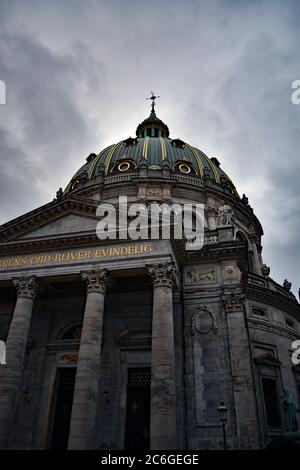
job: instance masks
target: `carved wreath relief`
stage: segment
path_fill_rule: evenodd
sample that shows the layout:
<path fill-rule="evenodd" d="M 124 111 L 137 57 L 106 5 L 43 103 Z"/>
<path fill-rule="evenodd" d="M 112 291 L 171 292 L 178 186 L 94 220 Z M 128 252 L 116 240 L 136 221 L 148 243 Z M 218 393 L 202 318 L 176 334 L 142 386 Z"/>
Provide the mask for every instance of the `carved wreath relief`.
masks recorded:
<path fill-rule="evenodd" d="M 216 316 L 208 309 L 206 305 L 199 305 L 192 316 L 191 321 L 191 334 L 195 336 L 196 332 L 203 334 L 209 334 L 212 330 L 215 335 L 218 329 L 217 320 Z"/>

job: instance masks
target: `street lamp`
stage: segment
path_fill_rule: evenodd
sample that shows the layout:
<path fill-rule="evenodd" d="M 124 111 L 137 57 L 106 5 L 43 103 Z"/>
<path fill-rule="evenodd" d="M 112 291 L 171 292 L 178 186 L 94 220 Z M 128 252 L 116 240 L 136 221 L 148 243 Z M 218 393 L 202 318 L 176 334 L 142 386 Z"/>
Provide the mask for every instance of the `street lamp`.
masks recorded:
<path fill-rule="evenodd" d="M 222 422 L 223 434 L 224 450 L 227 450 L 226 430 L 225 426 L 227 421 L 227 415 L 228 409 L 225 405 L 223 400 L 221 400 L 217 410 L 220 414 L 221 417 L 220 420 Z"/>

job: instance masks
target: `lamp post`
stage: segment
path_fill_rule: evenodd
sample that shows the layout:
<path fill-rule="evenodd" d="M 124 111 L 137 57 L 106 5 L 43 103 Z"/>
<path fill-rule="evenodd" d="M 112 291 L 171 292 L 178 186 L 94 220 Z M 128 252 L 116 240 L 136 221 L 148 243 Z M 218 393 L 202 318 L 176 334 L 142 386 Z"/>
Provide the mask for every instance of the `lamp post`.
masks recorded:
<path fill-rule="evenodd" d="M 220 414 L 221 417 L 220 420 L 222 423 L 223 434 L 224 450 L 228 450 L 227 449 L 226 428 L 225 427 L 227 420 L 227 415 L 228 409 L 225 405 L 223 400 L 221 400 L 217 410 Z"/>

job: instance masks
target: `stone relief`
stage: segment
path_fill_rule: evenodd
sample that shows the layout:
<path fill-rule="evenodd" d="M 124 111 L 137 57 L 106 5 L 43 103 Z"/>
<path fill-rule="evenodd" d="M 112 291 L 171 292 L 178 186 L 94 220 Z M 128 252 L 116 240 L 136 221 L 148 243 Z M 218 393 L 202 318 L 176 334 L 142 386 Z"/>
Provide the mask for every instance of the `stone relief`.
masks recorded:
<path fill-rule="evenodd" d="M 148 197 L 149 196 L 161 197 L 163 194 L 162 188 L 158 187 L 147 187 L 146 193 Z"/>
<path fill-rule="evenodd" d="M 241 272 L 237 266 L 233 264 L 229 264 L 231 265 L 225 265 L 223 268 L 223 273 L 224 279 L 228 280 L 235 279 L 239 280 L 241 277 Z"/>
<path fill-rule="evenodd" d="M 158 201 L 162 200 L 166 202 L 171 200 L 171 187 L 168 185 L 163 186 L 153 185 L 139 184 L 138 189 L 138 201 L 141 202 L 145 203 L 149 198 L 152 202 L 154 200 Z"/>
<path fill-rule="evenodd" d="M 193 270 L 187 273 L 188 284 L 189 283 L 190 284 L 199 283 L 207 281 L 214 281 L 215 279 L 215 274 L 214 270 L 207 271 L 203 271 Z"/>

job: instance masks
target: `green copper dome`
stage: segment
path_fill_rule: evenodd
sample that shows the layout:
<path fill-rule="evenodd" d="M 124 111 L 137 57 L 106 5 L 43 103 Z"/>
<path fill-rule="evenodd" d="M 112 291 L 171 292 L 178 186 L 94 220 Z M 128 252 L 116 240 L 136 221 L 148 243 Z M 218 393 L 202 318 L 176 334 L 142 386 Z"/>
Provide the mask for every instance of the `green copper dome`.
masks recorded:
<path fill-rule="evenodd" d="M 86 160 L 86 163 L 79 169 L 65 189 L 65 194 L 77 188 L 78 185 L 82 185 L 85 181 L 93 179 L 100 175 L 107 177 L 117 173 L 121 174 L 137 172 L 142 164 L 153 170 L 160 170 L 164 165 L 167 162 L 172 172 L 178 172 L 182 174 L 212 179 L 215 183 L 224 185 L 224 181 L 228 187 L 231 188 L 231 192 L 237 195 L 234 185 L 220 167 L 219 161 L 215 158 L 210 158 L 201 151 L 180 139 L 171 139 L 169 136 L 169 130 L 167 125 L 156 116 L 154 109 L 153 103 L 150 116 L 137 126 L 136 137 L 130 137 L 115 144 L 109 146 L 104 149 L 98 154 L 90 154 Z"/>

